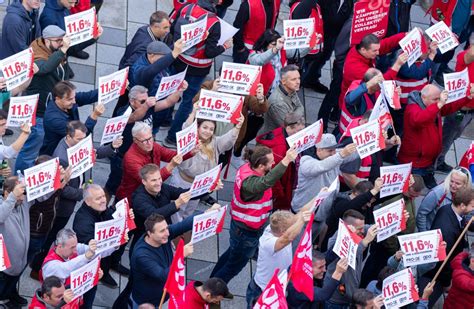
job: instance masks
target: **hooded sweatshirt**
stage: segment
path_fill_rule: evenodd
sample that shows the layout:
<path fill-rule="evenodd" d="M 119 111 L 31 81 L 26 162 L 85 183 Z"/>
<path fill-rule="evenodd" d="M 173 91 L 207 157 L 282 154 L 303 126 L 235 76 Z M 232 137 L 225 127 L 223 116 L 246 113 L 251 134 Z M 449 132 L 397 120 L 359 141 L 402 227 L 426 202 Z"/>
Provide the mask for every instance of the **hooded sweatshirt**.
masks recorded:
<path fill-rule="evenodd" d="M 60 4 L 58 0 L 46 0 L 44 9 L 40 17 L 40 21 L 41 29 L 43 29 L 50 25 L 55 25 L 64 30 L 65 30 L 65 24 L 64 17 L 70 15 L 70 11 Z"/>
<path fill-rule="evenodd" d="M 26 10 L 20 1 L 13 3 L 7 7 L 7 13 L 3 21 L 2 34 L 0 53 L 0 59 L 4 59 L 28 48 L 32 41 L 41 35 L 39 23 L 39 14 L 38 10 L 32 10 L 31 13 Z"/>

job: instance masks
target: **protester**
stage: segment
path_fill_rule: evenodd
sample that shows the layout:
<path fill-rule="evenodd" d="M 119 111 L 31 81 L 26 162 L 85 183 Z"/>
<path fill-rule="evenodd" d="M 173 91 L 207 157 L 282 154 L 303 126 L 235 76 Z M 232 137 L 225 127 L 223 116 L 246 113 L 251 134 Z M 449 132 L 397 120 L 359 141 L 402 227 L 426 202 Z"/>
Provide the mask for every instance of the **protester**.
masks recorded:
<path fill-rule="evenodd" d="M 191 280 L 187 285 L 185 291 L 185 295 L 186 305 L 191 308 L 202 309 L 207 308 L 213 304 L 219 305 L 223 298 L 231 298 L 231 294 L 225 282 L 218 278 L 210 278 L 204 282 L 196 281 Z"/>
<path fill-rule="evenodd" d="M 471 249 L 470 252 L 461 252 L 452 260 L 451 265 L 453 270 L 452 285 L 444 304 L 444 308 L 453 308 L 457 307 L 462 308 L 471 306 L 474 301 L 473 295 L 474 289 L 474 250 Z"/>
<path fill-rule="evenodd" d="M 3 145 L 3 136 L 5 135 L 8 116 L 7 112 L 0 110 L 0 160 L 11 159 L 15 158 L 21 150 L 29 137 L 32 129 L 30 125 L 26 123 L 21 125 L 20 130 L 20 134 L 16 140 L 9 146 Z M 0 172 L 2 176 L 9 176 L 11 172 L 10 168 L 6 168 L 1 170 Z"/>
<path fill-rule="evenodd" d="M 29 306 L 29 309 L 41 309 L 54 308 L 61 307 L 73 301 L 75 297 L 71 289 L 66 290 L 63 282 L 58 277 L 54 276 L 50 276 L 44 280 L 42 284 L 40 289 L 36 290 L 35 294 Z"/>

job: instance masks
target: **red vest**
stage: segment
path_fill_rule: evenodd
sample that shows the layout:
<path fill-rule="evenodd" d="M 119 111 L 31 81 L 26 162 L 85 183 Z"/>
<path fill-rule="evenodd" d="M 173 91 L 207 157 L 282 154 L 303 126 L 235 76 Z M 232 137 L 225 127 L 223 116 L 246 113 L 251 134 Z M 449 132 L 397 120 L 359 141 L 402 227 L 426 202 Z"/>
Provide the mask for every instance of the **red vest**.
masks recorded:
<path fill-rule="evenodd" d="M 209 67 L 212 65 L 213 59 L 206 58 L 205 51 L 206 39 L 195 46 L 196 52 L 192 55 L 182 54 L 178 56 L 181 61 L 191 66 L 201 68 Z M 196 20 L 207 13 L 207 18 L 206 31 L 208 31 L 215 23 L 219 22 L 217 17 L 215 14 L 211 13 L 196 5 L 192 9 L 190 16 L 192 21 Z M 186 9 L 184 9 L 180 12 L 182 17 L 186 16 Z"/>
<path fill-rule="evenodd" d="M 318 35 L 322 35 L 320 39 L 316 41 L 316 44 L 312 50 L 310 50 L 308 54 L 315 54 L 319 53 L 322 49 L 324 44 L 324 37 L 323 20 L 319 4 L 316 4 L 316 8 L 312 8 L 310 14 L 308 18 L 314 18 L 314 30 Z M 300 3 L 300 1 L 294 3 L 290 9 L 290 14 L 289 19 L 293 19 L 292 14 L 293 16 L 293 12 Z"/>
<path fill-rule="evenodd" d="M 359 178 L 367 180 L 369 178 L 371 170 L 372 160 L 372 156 L 369 156 L 362 159 L 361 160 L 360 168 L 359 169 L 355 175 Z"/>
<path fill-rule="evenodd" d="M 248 0 L 249 10 L 249 19 L 244 26 L 243 31 L 243 40 L 245 45 L 249 50 L 253 49 L 253 45 L 258 39 L 265 31 L 267 29 L 266 24 L 267 17 L 262 0 Z M 272 22 L 273 28 L 275 27 L 280 6 L 281 0 L 273 0 L 273 11 Z"/>
<path fill-rule="evenodd" d="M 234 191 L 231 203 L 231 213 L 232 219 L 243 223 L 249 227 L 256 230 L 261 228 L 264 225 L 268 218 L 272 209 L 272 189 L 270 188 L 265 191 L 262 198 L 258 201 L 244 202 L 241 198 L 240 193 L 243 181 L 250 176 L 261 176 L 256 171 L 252 170 L 249 163 L 245 163 L 237 172 L 235 179 Z"/>
<path fill-rule="evenodd" d="M 264 89 L 264 94 L 267 95 L 272 85 L 276 75 L 275 70 L 273 66 L 271 61 L 262 66 L 262 68 L 260 82 L 263 85 Z M 280 61 L 283 69 L 287 64 L 287 59 L 286 52 L 283 48 L 280 52 Z M 250 54 L 255 53 L 257 52 L 251 49 Z M 246 64 L 249 64 L 249 61 L 247 60 Z"/>
<path fill-rule="evenodd" d="M 442 20 L 445 22 L 448 27 L 451 27 L 452 19 L 452 17 L 458 1 L 456 0 L 433 0 L 433 4 L 429 10 L 431 14 L 431 22 L 434 24 Z"/>
<path fill-rule="evenodd" d="M 358 119 L 362 118 L 362 116 L 354 117 L 349 111 L 345 103 L 345 96 L 350 92 L 354 90 L 360 85 L 362 81 L 358 80 L 359 81 L 353 81 L 349 87 L 344 97 L 343 104 L 341 104 L 341 114 L 339 122 L 339 129 L 342 135 L 345 131 L 346 131 L 347 127 L 352 121 L 354 119 Z M 365 101 L 367 105 L 366 110 L 368 110 L 373 109 L 374 105 L 370 97 L 366 92 L 364 95 Z M 378 96 L 377 93 L 376 96 Z"/>
<path fill-rule="evenodd" d="M 29 306 L 28 305 L 28 309 L 46 309 L 46 305 L 37 298 L 36 294 L 35 294 Z"/>
<path fill-rule="evenodd" d="M 52 248 L 51 248 L 44 260 L 42 266 L 43 266 L 50 261 L 57 260 L 62 262 L 66 262 L 66 260 L 65 260 L 55 252 L 56 246 Z M 70 285 L 70 278 L 69 276 L 66 278 L 61 278 L 59 279 L 64 279 L 64 285 L 66 286 Z M 39 273 L 39 278 L 41 283 L 43 282 L 44 278 L 43 279 L 42 268 Z M 77 253 L 75 253 L 68 259 L 72 259 L 78 256 Z"/>
<path fill-rule="evenodd" d="M 401 89 L 400 102 L 402 104 L 407 104 L 408 102 L 408 97 L 409 93 L 416 90 L 421 91 L 423 87 L 427 85 L 428 84 L 431 77 L 431 71 L 430 69 L 428 75 L 423 78 L 422 80 L 412 79 L 404 79 L 400 77 L 397 74 L 396 81 L 398 87 L 399 85 Z M 422 62 L 415 62 L 415 65 L 418 66 L 422 64 Z"/>

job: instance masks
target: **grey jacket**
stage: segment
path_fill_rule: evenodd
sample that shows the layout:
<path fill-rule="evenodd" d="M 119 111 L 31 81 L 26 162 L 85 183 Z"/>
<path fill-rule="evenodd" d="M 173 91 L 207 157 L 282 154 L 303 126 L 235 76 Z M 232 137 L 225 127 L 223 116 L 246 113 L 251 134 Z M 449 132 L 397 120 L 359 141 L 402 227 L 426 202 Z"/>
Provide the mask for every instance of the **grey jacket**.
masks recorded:
<path fill-rule="evenodd" d="M 443 200 L 443 196 L 445 193 L 444 182 L 434 188 L 425 196 L 420 205 L 416 217 L 416 225 L 419 232 L 430 230 L 436 214 L 440 207 L 447 205 L 451 205 L 452 201 L 452 195 L 449 189 Z"/>

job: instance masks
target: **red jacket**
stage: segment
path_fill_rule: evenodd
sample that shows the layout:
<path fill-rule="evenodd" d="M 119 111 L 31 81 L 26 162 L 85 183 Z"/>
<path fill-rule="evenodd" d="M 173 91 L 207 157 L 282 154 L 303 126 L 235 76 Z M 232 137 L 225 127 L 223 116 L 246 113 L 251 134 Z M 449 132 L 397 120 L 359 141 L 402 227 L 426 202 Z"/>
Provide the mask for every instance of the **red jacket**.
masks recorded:
<path fill-rule="evenodd" d="M 272 188 L 273 198 L 273 209 L 288 210 L 291 208 L 292 194 L 296 183 L 297 173 L 296 168 L 294 163 L 290 163 L 290 165 L 280 179 Z M 284 127 L 280 127 L 270 132 L 265 133 L 256 137 L 257 143 L 271 148 L 273 152 L 275 162 L 272 168 L 280 162 L 284 158 L 289 147 L 286 141 L 287 134 L 284 132 Z"/>
<path fill-rule="evenodd" d="M 204 285 L 202 284 L 204 283 L 197 281 L 190 281 L 187 285 L 184 292 L 185 294 L 186 308 L 189 309 L 209 309 L 209 305 L 200 295 L 196 289 L 196 287 Z"/>
<path fill-rule="evenodd" d="M 445 301 L 443 308 L 448 309 L 468 308 L 472 308 L 474 303 L 474 271 L 469 268 L 469 254 L 466 252 L 460 252 L 451 262 L 451 266 L 453 271 L 452 278 L 452 285 L 449 291 L 448 296 Z"/>
<path fill-rule="evenodd" d="M 70 9 L 71 15 L 77 13 L 85 11 L 91 8 L 91 1 L 89 0 L 80 0 L 74 7 Z"/>
<path fill-rule="evenodd" d="M 404 114 L 404 132 L 400 149 L 398 156 L 400 163 L 407 163 L 412 162 L 414 168 L 425 168 L 431 166 L 442 150 L 442 121 L 441 116 L 445 116 L 458 110 L 470 101 L 466 99 L 462 99 L 455 102 L 444 105 L 440 111 L 437 104 L 431 104 L 423 109 L 416 103 L 421 101 L 420 92 L 412 92 L 409 97 L 409 101 Z"/>
<path fill-rule="evenodd" d="M 177 155 L 176 151 L 163 147 L 157 143 L 154 143 L 153 151 L 152 155 L 141 150 L 137 144 L 134 142 L 124 156 L 122 165 L 124 173 L 123 174 L 120 186 L 117 190 L 116 197 L 118 201 L 126 197 L 127 197 L 130 204 L 132 200 L 131 197 L 133 192 L 142 184 L 142 181 L 139 172 L 142 167 L 147 164 L 153 163 L 160 166 L 161 161 L 166 162 L 170 162 L 173 157 Z M 164 167 L 160 170 L 163 183 L 172 174 Z M 193 156 L 189 153 L 183 157 L 184 160 Z"/>
<path fill-rule="evenodd" d="M 354 45 L 349 51 L 345 60 L 343 71 L 343 80 L 341 86 L 341 91 L 339 101 L 339 107 L 343 103 L 344 97 L 351 83 L 356 80 L 362 80 L 367 69 L 375 67 L 375 59 L 368 59 L 364 57 L 357 51 Z M 403 32 L 384 39 L 380 40 L 380 46 L 379 55 L 389 54 L 393 49 L 397 47 L 400 40 L 407 34 Z M 397 72 L 396 72 L 390 68 L 383 76 L 387 80 L 393 80 L 396 78 Z"/>

